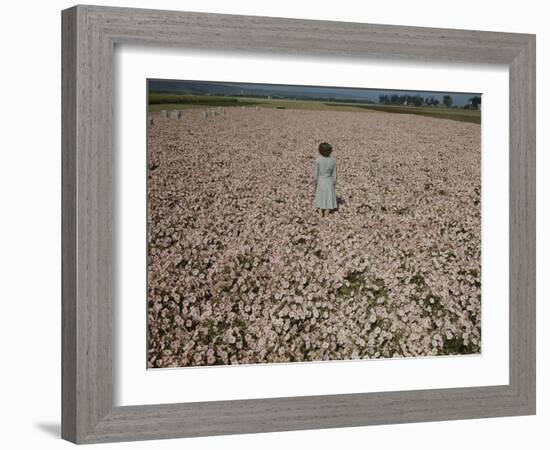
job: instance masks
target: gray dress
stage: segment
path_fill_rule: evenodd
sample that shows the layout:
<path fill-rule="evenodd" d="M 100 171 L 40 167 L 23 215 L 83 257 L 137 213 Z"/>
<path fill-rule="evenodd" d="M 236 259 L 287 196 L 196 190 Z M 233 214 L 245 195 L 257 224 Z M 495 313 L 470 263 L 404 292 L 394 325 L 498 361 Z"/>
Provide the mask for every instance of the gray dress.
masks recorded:
<path fill-rule="evenodd" d="M 330 157 L 319 156 L 314 163 L 314 177 L 316 184 L 315 207 L 323 209 L 336 209 L 337 203 L 335 188 L 336 184 L 336 161 L 334 158 Z"/>

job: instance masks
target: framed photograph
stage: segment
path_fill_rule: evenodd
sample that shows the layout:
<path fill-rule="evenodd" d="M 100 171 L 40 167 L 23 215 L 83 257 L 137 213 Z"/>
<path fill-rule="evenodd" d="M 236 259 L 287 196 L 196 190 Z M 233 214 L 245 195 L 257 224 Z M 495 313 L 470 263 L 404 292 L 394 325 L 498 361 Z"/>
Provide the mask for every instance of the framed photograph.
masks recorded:
<path fill-rule="evenodd" d="M 535 414 L 535 36 L 522 34 L 89 6 L 76 6 L 62 12 L 63 154 L 62 437 L 77 444 Z"/>

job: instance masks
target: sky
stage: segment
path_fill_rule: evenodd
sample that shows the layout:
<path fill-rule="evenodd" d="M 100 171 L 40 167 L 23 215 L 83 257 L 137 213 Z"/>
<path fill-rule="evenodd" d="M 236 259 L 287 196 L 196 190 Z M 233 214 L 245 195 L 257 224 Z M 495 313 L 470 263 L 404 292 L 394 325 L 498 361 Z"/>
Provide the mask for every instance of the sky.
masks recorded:
<path fill-rule="evenodd" d="M 434 97 L 441 102 L 443 95 L 451 95 L 454 105 L 461 106 L 465 105 L 471 97 L 482 95 L 478 93 L 421 91 L 356 88 L 289 85 L 245 83 L 181 80 L 170 80 L 150 79 L 148 83 L 149 90 L 200 95 L 261 95 L 282 96 L 301 99 L 314 98 L 334 98 L 340 100 L 367 100 L 378 102 L 379 95 L 385 94 L 390 95 L 394 94 L 403 95 L 419 95 L 423 97 Z"/>

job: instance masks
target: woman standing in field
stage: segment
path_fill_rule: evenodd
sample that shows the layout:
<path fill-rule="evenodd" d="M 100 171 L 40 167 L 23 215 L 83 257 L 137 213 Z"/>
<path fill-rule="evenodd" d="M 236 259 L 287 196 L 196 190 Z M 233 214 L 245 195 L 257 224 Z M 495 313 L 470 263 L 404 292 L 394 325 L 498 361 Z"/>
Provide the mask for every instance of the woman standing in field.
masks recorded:
<path fill-rule="evenodd" d="M 335 189 L 336 183 L 336 160 L 330 156 L 332 152 L 332 146 L 324 142 L 319 145 L 318 150 L 320 154 L 316 159 L 314 163 L 314 178 L 316 183 L 315 206 L 320 209 L 323 217 L 325 217 L 327 210 L 334 210 L 337 206 L 337 201 Z"/>

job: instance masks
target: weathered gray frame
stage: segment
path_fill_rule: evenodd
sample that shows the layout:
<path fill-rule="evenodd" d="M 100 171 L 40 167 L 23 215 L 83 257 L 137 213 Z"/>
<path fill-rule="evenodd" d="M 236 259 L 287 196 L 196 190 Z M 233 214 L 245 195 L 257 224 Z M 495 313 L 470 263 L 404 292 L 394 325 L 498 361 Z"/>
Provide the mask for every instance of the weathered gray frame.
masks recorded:
<path fill-rule="evenodd" d="M 381 25 L 89 6 L 76 6 L 62 12 L 62 241 L 62 437 L 76 443 L 86 443 L 246 433 L 535 414 L 535 35 Z M 509 67 L 510 97 L 510 283 L 510 359 L 509 385 L 378 393 L 367 393 L 156 405 L 114 406 L 112 365 L 114 280 L 113 243 L 113 150 L 113 51 L 117 43 L 148 44 L 186 48 L 354 58 L 385 58 L 424 61 L 505 64 Z"/>

